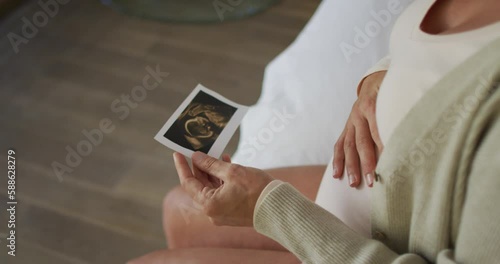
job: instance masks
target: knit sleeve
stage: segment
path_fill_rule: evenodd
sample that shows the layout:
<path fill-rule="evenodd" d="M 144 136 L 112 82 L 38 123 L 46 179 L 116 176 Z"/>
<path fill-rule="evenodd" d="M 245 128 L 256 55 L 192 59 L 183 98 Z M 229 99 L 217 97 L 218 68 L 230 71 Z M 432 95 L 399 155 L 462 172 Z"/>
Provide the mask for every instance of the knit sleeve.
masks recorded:
<path fill-rule="evenodd" d="M 349 228 L 337 218 L 305 197 L 288 183 L 281 183 L 264 197 L 259 207 L 256 208 L 254 215 L 254 227 L 258 232 L 271 238 L 278 242 L 293 253 L 302 261 L 307 264 L 340 263 L 382 263 L 427 263 L 416 254 L 408 254 L 404 256 L 400 256 L 378 241 L 364 238 Z"/>

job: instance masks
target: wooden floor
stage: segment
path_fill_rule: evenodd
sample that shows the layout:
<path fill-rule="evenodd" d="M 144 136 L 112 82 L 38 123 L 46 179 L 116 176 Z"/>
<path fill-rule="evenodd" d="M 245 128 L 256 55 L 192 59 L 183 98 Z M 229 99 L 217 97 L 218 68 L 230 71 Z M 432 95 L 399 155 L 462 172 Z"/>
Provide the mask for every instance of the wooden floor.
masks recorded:
<path fill-rule="evenodd" d="M 252 104 L 258 99 L 265 65 L 292 41 L 314 11 L 320 1 L 286 0 L 266 12 L 246 20 L 213 25 L 188 25 L 161 23 L 128 17 L 114 12 L 94 1 L 74 1 L 60 8 L 59 12 L 26 44 L 21 44 L 17 55 L 6 36 L 10 32 L 21 34 L 22 17 L 32 18 L 34 13 L 41 9 L 34 0 L 0 22 L 0 155 L 2 174 L 6 173 L 7 148 L 14 147 L 17 153 L 17 257 L 7 259 L 6 248 L 7 217 L 5 208 L 7 199 L 6 177 L 1 177 L 0 190 L 1 215 L 0 224 L 0 263 L 122 263 L 129 259 L 166 246 L 161 223 L 161 203 L 166 192 L 178 183 L 169 150 L 152 139 L 155 134 L 174 110 L 197 83 L 201 83 L 242 104 Z M 97 128 L 102 118 L 110 118 L 117 127 L 71 172 L 59 182 L 50 165 L 55 161 L 65 163 L 66 145 L 74 148 L 84 137 L 81 131 Z M 158 88 L 148 93 L 146 99 L 123 120 L 110 110 L 111 103 L 123 94 L 130 94 L 131 89 L 142 82 L 147 66 L 157 66 L 171 74 Z M 231 142 L 227 152 L 234 151 L 237 141 L 237 135 Z"/>

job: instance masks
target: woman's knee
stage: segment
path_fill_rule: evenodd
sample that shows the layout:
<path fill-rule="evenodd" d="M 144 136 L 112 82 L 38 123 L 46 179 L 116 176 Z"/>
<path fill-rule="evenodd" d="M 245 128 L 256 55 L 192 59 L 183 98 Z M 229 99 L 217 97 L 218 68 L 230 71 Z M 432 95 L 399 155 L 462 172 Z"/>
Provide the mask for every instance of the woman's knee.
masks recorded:
<path fill-rule="evenodd" d="M 181 235 L 186 225 L 186 220 L 188 216 L 185 213 L 189 211 L 190 205 L 192 202 L 188 195 L 184 191 L 181 187 L 182 186 L 178 186 L 168 192 L 163 201 L 163 226 L 167 241 L 170 248 L 175 247 L 175 245 L 180 243 L 179 239 L 183 239 Z"/>
<path fill-rule="evenodd" d="M 176 186 L 176 187 L 170 190 L 165 196 L 163 200 L 163 209 L 164 215 L 169 212 L 172 211 L 178 210 L 178 203 L 185 199 L 186 194 L 185 193 L 181 186 Z"/>

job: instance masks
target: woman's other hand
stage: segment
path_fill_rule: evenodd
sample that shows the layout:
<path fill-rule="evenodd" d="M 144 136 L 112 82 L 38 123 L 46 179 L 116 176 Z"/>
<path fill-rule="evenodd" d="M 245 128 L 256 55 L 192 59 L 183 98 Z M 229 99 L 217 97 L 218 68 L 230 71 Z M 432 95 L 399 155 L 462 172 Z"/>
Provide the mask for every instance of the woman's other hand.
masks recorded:
<path fill-rule="evenodd" d="M 215 225 L 242 226 L 253 226 L 253 216 L 256 203 L 262 191 L 273 179 L 272 177 L 263 171 L 230 163 L 228 157 L 222 158 L 226 161 L 219 160 L 200 152 L 195 152 L 192 157 L 193 171 L 189 166 L 186 159 L 182 154 L 174 153 L 174 162 L 183 188 L 200 207 Z"/>
<path fill-rule="evenodd" d="M 344 172 L 344 166 L 347 171 L 348 180 L 351 187 L 358 187 L 362 180 L 364 174 L 365 182 L 371 188 L 375 179 L 375 175 L 374 171 L 377 163 L 377 156 L 382 150 L 383 146 L 378 133 L 375 113 L 378 91 L 387 71 L 380 71 L 367 76 L 362 82 L 360 86 L 358 98 L 353 107 L 345 128 L 336 143 L 334 149 L 334 158 L 333 162 L 334 170 L 333 178 L 340 178 Z"/>

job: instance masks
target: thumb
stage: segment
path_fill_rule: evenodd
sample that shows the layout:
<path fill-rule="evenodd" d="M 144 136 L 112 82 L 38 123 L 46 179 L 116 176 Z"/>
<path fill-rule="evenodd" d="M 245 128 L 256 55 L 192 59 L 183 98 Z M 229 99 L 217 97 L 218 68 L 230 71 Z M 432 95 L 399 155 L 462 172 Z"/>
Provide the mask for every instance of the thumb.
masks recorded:
<path fill-rule="evenodd" d="M 200 152 L 195 152 L 192 156 L 192 161 L 194 166 L 195 166 L 200 170 L 210 175 L 226 181 L 230 170 L 231 163 L 225 162 L 209 156 L 204 153 Z"/>

